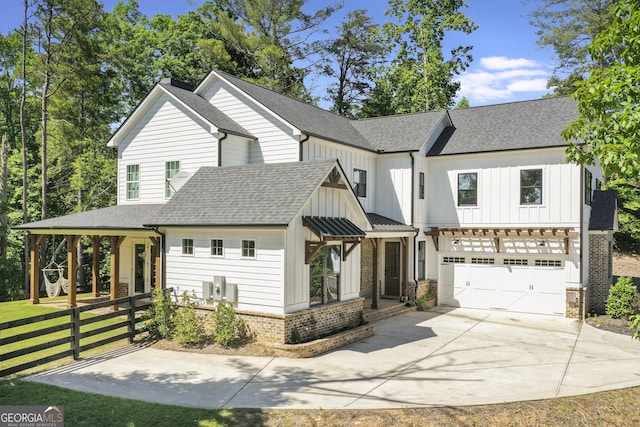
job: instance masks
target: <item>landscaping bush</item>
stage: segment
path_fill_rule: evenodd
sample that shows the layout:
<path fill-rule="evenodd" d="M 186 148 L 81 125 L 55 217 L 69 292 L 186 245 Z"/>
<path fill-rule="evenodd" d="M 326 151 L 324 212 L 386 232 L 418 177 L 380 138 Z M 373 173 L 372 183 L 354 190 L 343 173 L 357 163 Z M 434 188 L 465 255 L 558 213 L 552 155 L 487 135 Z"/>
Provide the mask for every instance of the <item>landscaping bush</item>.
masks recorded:
<path fill-rule="evenodd" d="M 204 319 L 196 313 L 197 306 L 195 293 L 189 294 L 185 291 L 181 298 L 181 306 L 177 311 L 174 317 L 175 329 L 175 338 L 178 343 L 185 346 L 194 346 L 199 344 L 203 341 L 205 334 Z"/>
<path fill-rule="evenodd" d="M 611 287 L 606 303 L 606 314 L 613 318 L 628 318 L 629 316 L 634 314 L 633 305 L 634 295 L 636 294 L 637 290 L 630 277 L 620 277 L 614 286 Z"/>
<path fill-rule="evenodd" d="M 416 306 L 418 311 L 426 311 L 432 307 L 431 302 L 434 298 L 435 297 L 429 292 L 414 300 L 414 305 Z"/>
<path fill-rule="evenodd" d="M 165 291 L 159 289 L 153 290 L 152 299 L 152 305 L 142 318 L 144 323 L 148 325 L 148 328 L 151 335 L 157 338 L 168 338 L 173 335 L 174 327 L 174 318 L 176 311 L 175 303 L 171 302 L 170 297 Z"/>
<path fill-rule="evenodd" d="M 247 338 L 247 332 L 246 325 L 243 319 L 237 316 L 232 306 L 221 302 L 218 305 L 214 318 L 214 338 L 217 343 L 223 346 L 228 347 L 233 345 Z"/>

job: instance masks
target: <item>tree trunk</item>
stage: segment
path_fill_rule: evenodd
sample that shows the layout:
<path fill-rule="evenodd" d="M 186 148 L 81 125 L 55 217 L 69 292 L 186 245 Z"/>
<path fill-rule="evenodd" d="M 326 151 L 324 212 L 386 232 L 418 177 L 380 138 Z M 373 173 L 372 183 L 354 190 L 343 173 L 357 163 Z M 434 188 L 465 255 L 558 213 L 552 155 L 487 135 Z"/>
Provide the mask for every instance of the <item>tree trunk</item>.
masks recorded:
<path fill-rule="evenodd" d="M 7 213 L 7 191 L 8 173 L 7 168 L 8 159 L 7 136 L 3 134 L 2 141 L 2 145 L 0 154 L 1 162 L 0 167 L 2 170 L 2 176 L 0 196 L 0 201 L 1 205 L 0 212 L 0 258 L 6 258 L 7 254 L 7 228 L 8 224 Z"/>
<path fill-rule="evenodd" d="M 22 45 L 22 84 L 20 110 L 21 141 L 22 145 L 23 181 L 22 203 L 23 207 L 23 223 L 29 223 L 27 201 L 28 203 L 28 194 L 27 190 L 28 186 L 27 140 L 25 119 L 26 89 L 26 73 L 27 37 L 28 13 L 29 4 L 28 0 L 24 0 L 24 13 Z M 29 295 L 30 287 L 30 273 L 28 265 L 30 257 L 30 247 L 28 235 L 25 234 L 23 259 L 24 277 L 24 286 L 25 294 Z"/>

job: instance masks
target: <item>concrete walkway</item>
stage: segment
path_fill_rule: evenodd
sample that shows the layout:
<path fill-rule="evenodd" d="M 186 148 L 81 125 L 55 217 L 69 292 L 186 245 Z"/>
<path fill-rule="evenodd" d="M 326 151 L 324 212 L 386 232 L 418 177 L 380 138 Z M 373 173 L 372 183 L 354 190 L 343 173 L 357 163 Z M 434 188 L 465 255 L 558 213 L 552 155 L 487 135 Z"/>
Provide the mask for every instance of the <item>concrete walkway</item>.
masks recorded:
<path fill-rule="evenodd" d="M 568 396 L 640 385 L 640 343 L 626 336 L 601 331 L 583 323 L 563 318 L 465 309 L 456 309 L 406 314 L 377 323 L 375 336 L 311 359 L 206 355 L 131 347 L 87 359 L 33 376 L 29 380 L 95 393 L 177 405 L 210 408 L 347 408 L 352 409 L 484 404 Z"/>

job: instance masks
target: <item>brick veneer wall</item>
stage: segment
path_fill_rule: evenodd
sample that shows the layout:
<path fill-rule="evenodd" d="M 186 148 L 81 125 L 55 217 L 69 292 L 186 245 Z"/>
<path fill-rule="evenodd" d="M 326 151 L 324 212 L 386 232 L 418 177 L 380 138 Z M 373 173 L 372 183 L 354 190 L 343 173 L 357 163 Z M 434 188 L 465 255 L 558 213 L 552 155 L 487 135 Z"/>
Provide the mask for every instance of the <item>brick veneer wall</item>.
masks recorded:
<path fill-rule="evenodd" d="M 430 280 L 423 280 L 418 282 L 416 294 L 416 298 L 420 298 L 425 294 L 429 292 L 435 296 L 435 306 L 438 302 L 437 287 L 437 280 L 428 279 Z"/>
<path fill-rule="evenodd" d="M 373 283 L 374 279 L 373 276 L 374 254 L 373 245 L 371 239 L 364 239 L 361 244 L 361 273 L 360 296 L 363 297 L 372 297 L 373 293 Z"/>
<path fill-rule="evenodd" d="M 301 343 L 346 329 L 355 327 L 360 324 L 360 318 L 363 307 L 364 297 L 347 301 L 334 303 L 283 315 L 237 310 L 236 314 L 245 320 L 250 333 L 257 342 L 268 344 L 293 344 L 292 336 L 294 328 L 299 331 Z M 209 311 L 214 310 L 213 306 L 200 308 Z"/>
<path fill-rule="evenodd" d="M 589 311 L 595 312 L 601 314 L 605 312 L 606 299 L 607 299 L 612 282 L 612 259 L 613 245 L 612 232 L 600 232 L 596 233 L 589 233 Z"/>
<path fill-rule="evenodd" d="M 589 289 L 587 288 L 566 288 L 566 311 L 565 318 L 584 319 L 587 313 Z"/>

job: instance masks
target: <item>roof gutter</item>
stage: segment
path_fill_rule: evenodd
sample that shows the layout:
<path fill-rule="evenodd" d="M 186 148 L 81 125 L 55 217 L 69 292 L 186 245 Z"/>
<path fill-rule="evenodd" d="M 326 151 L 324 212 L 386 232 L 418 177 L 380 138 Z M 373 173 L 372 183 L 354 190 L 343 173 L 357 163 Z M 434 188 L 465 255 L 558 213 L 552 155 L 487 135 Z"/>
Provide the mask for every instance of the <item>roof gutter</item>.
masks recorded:
<path fill-rule="evenodd" d="M 223 132 L 220 130 L 218 131 L 224 133 L 224 137 L 218 138 L 218 163 L 218 167 L 222 167 L 222 142 L 226 139 L 227 139 L 229 134 L 227 132 Z"/>

